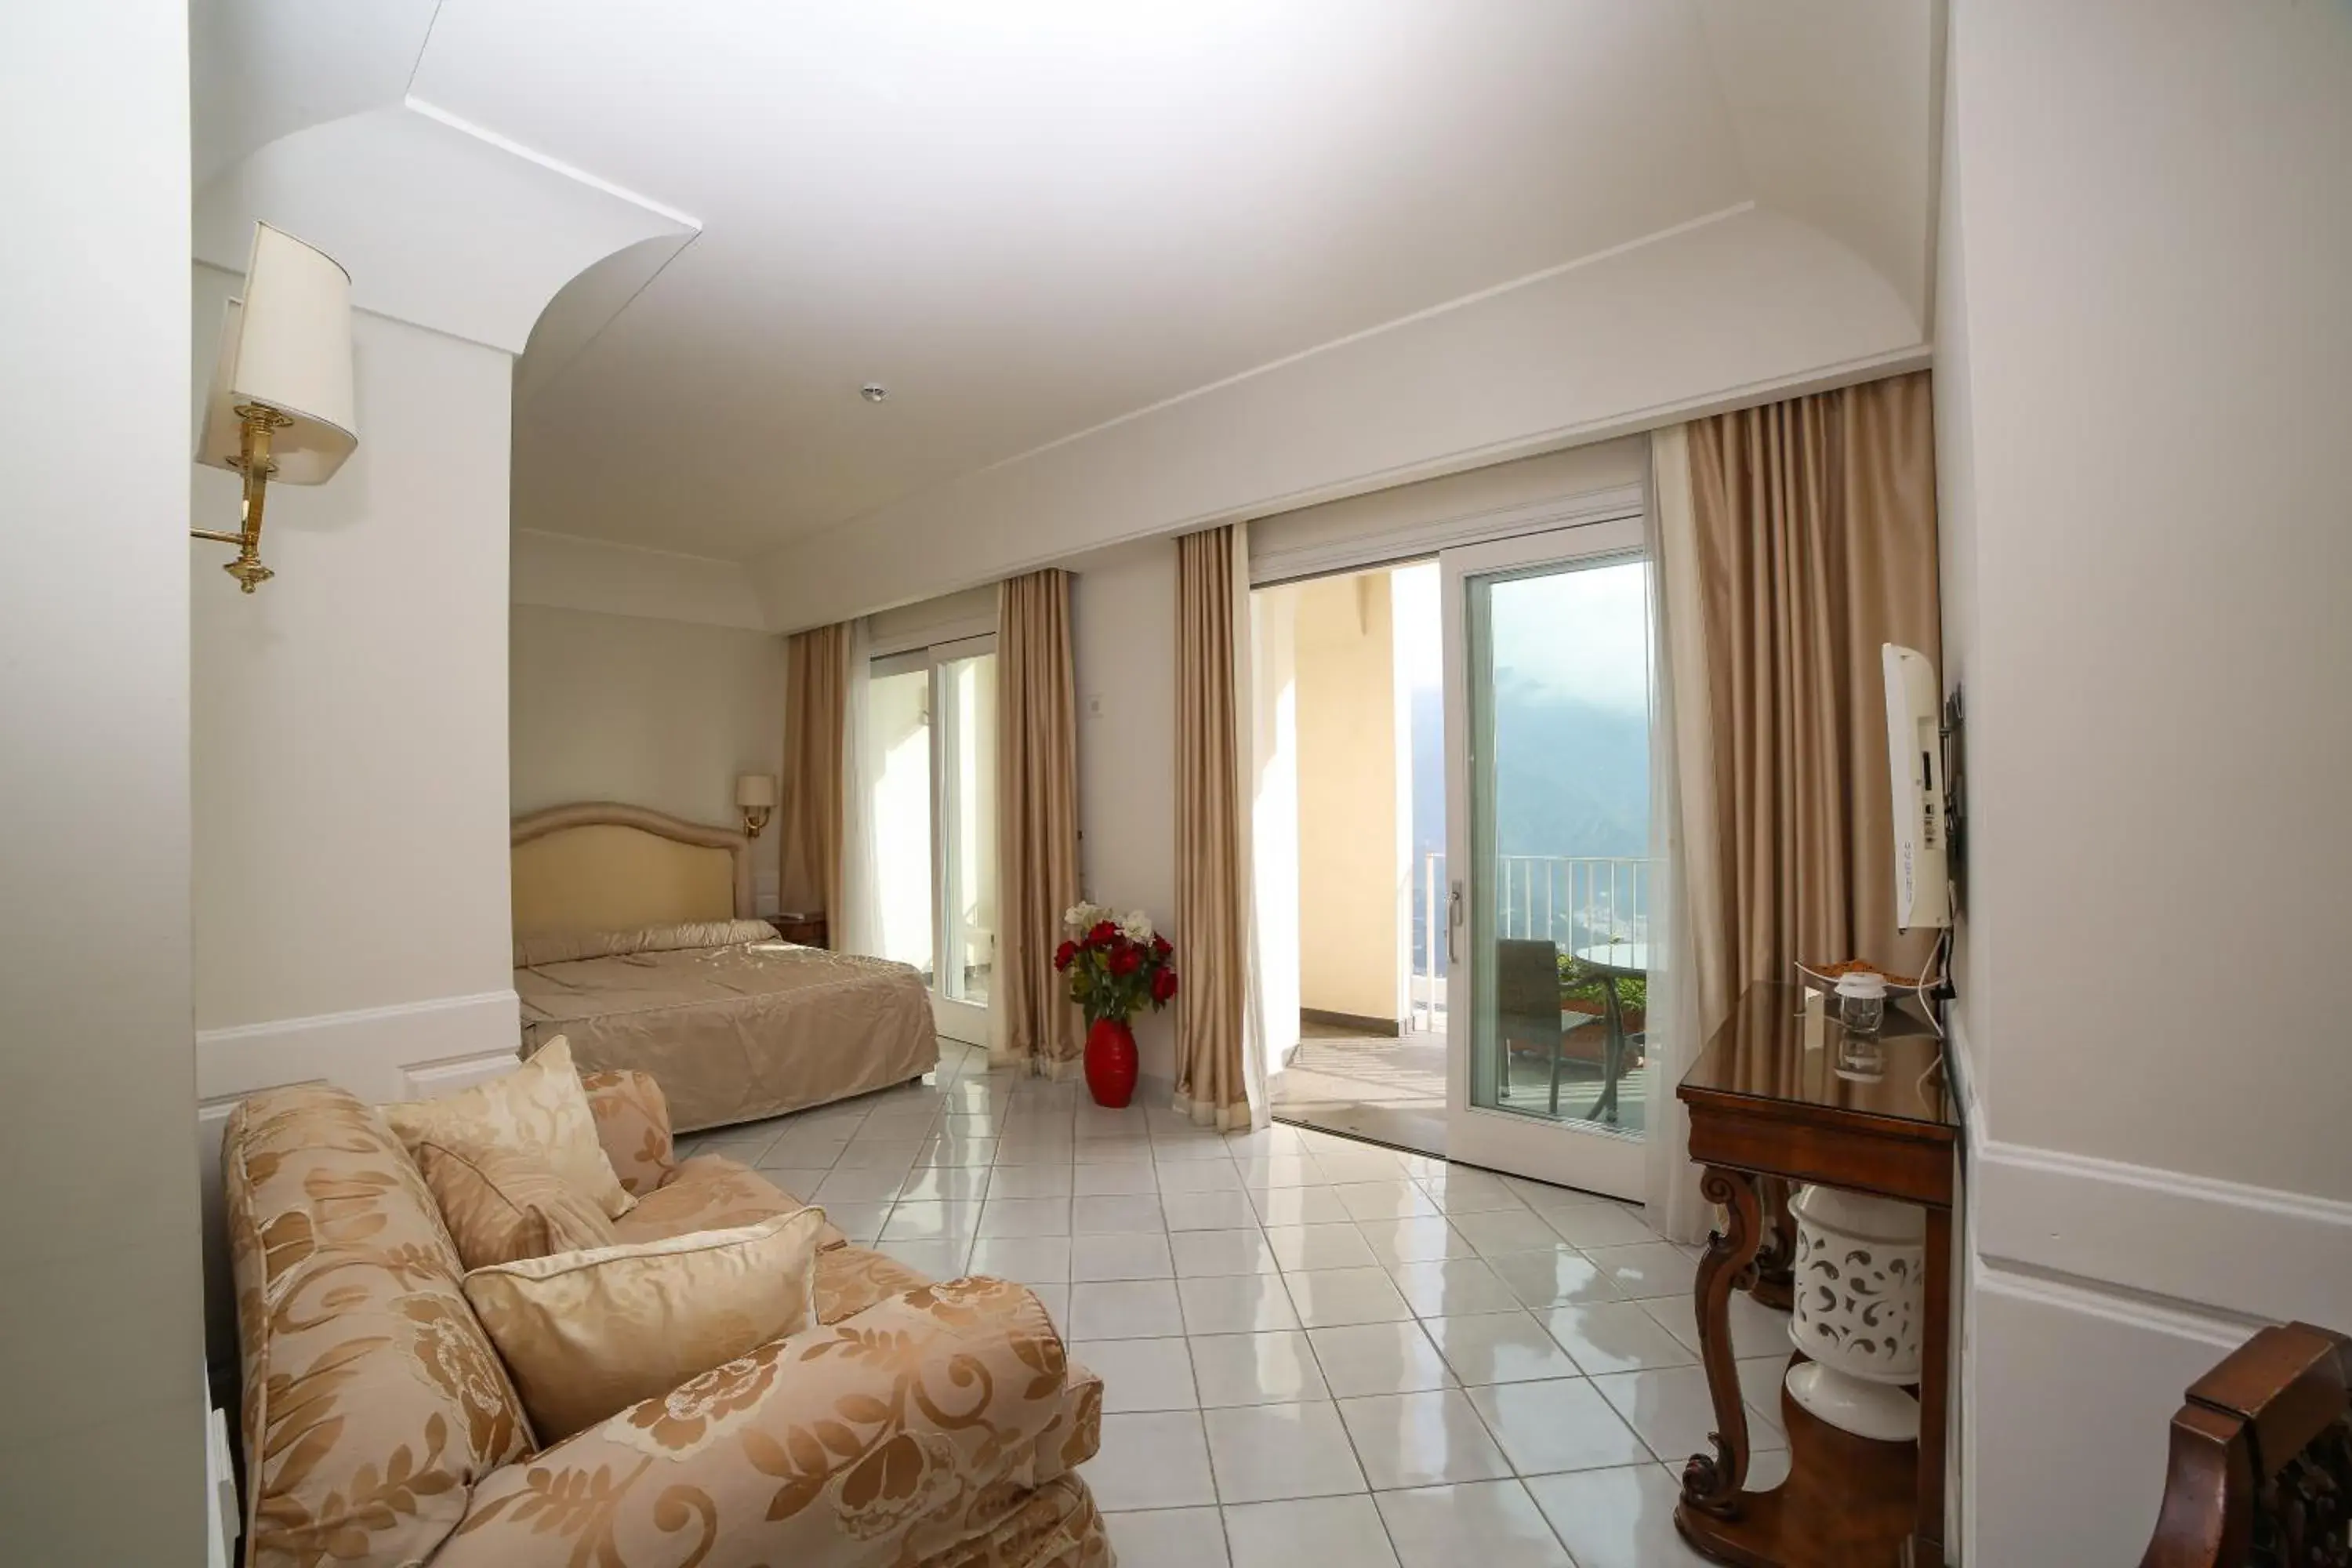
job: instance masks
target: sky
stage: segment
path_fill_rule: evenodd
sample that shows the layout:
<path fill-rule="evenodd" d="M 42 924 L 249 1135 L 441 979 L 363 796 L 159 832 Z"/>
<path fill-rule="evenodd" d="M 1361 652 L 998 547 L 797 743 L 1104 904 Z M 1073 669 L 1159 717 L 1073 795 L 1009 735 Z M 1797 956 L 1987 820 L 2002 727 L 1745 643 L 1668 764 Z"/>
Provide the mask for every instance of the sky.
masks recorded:
<path fill-rule="evenodd" d="M 1643 563 L 1616 563 L 1503 582 L 1492 591 L 1495 664 L 1559 694 L 1618 711 L 1644 713 L 1648 701 L 1647 571 Z M 1415 689 L 1434 689 L 1443 683 L 1440 568 L 1432 561 L 1399 569 L 1393 574 L 1394 633 Z"/>

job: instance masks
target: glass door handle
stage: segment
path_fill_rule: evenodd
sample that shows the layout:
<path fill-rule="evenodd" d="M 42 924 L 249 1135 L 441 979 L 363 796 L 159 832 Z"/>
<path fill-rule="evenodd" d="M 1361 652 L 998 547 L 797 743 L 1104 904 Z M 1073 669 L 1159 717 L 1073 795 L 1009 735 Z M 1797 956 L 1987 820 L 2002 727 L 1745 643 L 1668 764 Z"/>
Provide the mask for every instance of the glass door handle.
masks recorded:
<path fill-rule="evenodd" d="M 1456 880 L 1451 886 L 1448 900 L 1448 924 L 1447 942 L 1449 964 L 1459 962 L 1458 937 L 1464 916 L 1463 884 Z"/>

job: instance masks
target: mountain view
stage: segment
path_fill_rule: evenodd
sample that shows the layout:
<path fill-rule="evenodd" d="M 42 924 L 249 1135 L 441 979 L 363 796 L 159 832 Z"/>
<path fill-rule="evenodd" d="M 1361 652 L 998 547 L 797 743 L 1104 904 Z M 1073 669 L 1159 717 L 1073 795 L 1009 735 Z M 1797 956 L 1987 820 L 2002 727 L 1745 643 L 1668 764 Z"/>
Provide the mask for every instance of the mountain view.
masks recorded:
<path fill-rule="evenodd" d="M 1493 618 L 1497 847 L 1501 854 L 1553 859 L 1643 857 L 1649 853 L 1649 720 L 1646 698 L 1646 613 L 1643 568 L 1631 564 L 1502 584 L 1496 593 Z M 1427 856 L 1445 853 L 1444 697 L 1433 680 L 1412 691 L 1415 966 L 1424 965 Z M 1436 616 L 1434 569 L 1419 595 L 1399 583 L 1399 615 Z M 1564 905 L 1570 895 L 1566 870 L 1552 868 L 1553 895 Z M 1533 902 L 1539 912 L 1544 901 L 1539 885 Z M 1575 941 L 1595 934 L 1580 925 Z"/>

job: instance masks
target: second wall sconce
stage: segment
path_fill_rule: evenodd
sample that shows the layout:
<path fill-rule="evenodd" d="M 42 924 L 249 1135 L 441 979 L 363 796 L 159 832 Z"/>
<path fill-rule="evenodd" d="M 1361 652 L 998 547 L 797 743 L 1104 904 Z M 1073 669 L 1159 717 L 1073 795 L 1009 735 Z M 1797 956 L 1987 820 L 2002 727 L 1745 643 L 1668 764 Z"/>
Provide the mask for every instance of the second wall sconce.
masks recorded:
<path fill-rule="evenodd" d="M 736 798 L 748 836 L 757 837 L 769 821 L 776 800 L 776 778 L 772 775 L 739 775 L 736 784 Z"/>

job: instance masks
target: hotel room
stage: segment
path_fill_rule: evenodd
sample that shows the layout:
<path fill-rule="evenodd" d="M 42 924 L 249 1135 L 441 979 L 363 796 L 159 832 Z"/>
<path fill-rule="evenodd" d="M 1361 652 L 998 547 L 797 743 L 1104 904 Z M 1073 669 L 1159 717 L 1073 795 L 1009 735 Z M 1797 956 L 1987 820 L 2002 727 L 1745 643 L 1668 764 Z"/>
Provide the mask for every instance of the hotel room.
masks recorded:
<path fill-rule="evenodd" d="M 4 64 L 6 441 L 26 547 L 5 591 L 4 1079 L 16 1183 L 0 1556 L 47 1563 L 1265 1568 L 1309 1554 L 1396 1567 L 2343 1562 L 2352 1354 L 2352 1089 L 2330 975 L 2346 945 L 2352 457 L 2352 11 L 2312 0 L 1805 0 L 753 5 L 732 0 L 100 0 L 26 15 Z"/>

